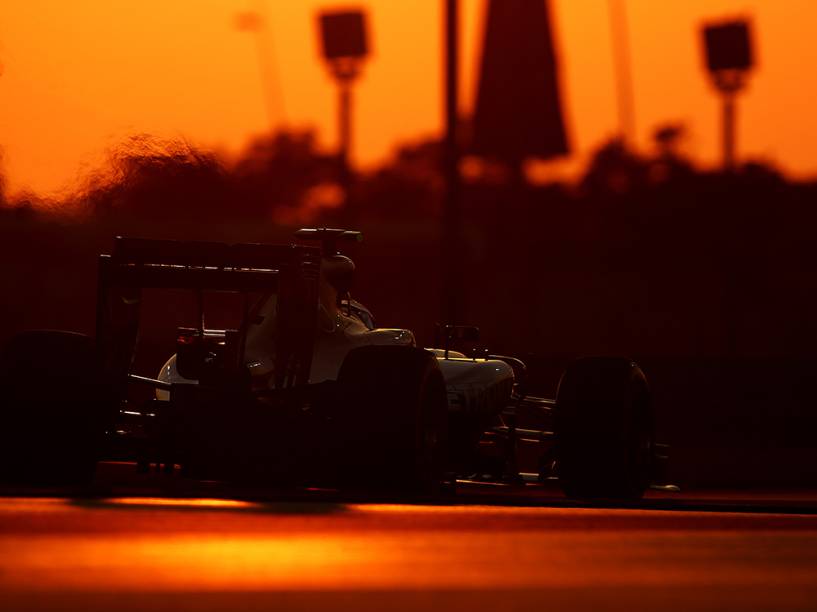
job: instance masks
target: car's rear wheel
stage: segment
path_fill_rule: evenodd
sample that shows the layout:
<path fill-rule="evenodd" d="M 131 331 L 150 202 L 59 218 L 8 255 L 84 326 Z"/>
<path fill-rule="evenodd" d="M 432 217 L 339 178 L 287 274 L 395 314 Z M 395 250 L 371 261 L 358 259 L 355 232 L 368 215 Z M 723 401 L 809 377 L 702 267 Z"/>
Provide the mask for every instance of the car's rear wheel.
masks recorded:
<path fill-rule="evenodd" d="M 568 496 L 586 499 L 640 499 L 649 483 L 653 437 L 653 415 L 646 378 L 638 366 L 630 360 L 622 358 L 586 358 L 577 361 L 567 368 L 560 381 L 555 408 L 556 450 L 557 470 L 561 486 Z"/>
<path fill-rule="evenodd" d="M 44 330 L 19 333 L 7 342 L 0 354 L 0 482 L 21 485 L 86 485 L 92 480 L 103 445 L 105 428 L 112 405 L 110 387 L 105 384 L 94 341 L 86 335 L 59 331 Z"/>
<path fill-rule="evenodd" d="M 435 493 L 445 478 L 447 457 L 447 398 L 444 380 L 435 356 L 423 349 L 395 346 L 369 346 L 352 350 L 343 362 L 338 379 L 343 400 L 341 459 L 339 463 L 343 472 L 340 476 L 341 482 L 371 490 Z"/>

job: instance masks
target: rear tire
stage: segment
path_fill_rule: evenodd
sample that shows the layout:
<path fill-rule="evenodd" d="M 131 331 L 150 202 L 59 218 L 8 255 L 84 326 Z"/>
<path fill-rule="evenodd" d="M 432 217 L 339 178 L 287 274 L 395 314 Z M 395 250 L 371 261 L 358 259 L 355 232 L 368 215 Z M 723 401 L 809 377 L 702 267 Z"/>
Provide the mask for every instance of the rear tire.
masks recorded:
<path fill-rule="evenodd" d="M 557 469 L 561 487 L 570 498 L 640 500 L 649 484 L 653 437 L 653 416 L 646 378 L 638 366 L 629 359 L 619 358 L 585 358 L 577 361 L 567 368 L 560 381 L 555 408 L 556 450 Z"/>
<path fill-rule="evenodd" d="M 94 341 L 86 335 L 68 332 L 44 330 L 23 332 L 13 337 L 0 352 L 0 482 L 17 485 L 38 485 L 81 486 L 91 483 L 102 450 L 106 426 L 113 403 L 100 366 Z"/>
<path fill-rule="evenodd" d="M 343 363 L 337 380 L 343 396 L 343 436 L 340 480 L 345 484 L 377 491 L 398 491 L 425 494 L 437 493 L 445 477 L 447 457 L 447 427 L 448 409 L 445 383 L 435 356 L 427 351 L 411 347 L 389 346 L 367 346 L 350 351 Z"/>

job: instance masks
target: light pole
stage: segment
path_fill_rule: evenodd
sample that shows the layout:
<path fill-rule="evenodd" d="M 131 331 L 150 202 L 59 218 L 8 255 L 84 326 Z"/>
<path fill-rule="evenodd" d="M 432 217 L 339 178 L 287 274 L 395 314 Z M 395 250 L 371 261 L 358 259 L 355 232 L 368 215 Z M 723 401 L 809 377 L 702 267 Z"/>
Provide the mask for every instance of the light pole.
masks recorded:
<path fill-rule="evenodd" d="M 706 59 L 706 66 L 712 78 L 715 87 L 722 96 L 722 105 L 723 170 L 727 173 L 733 172 L 736 166 L 736 96 L 744 88 L 747 76 L 754 64 L 754 60 L 748 21 L 738 20 L 707 25 L 702 28 Z M 737 261 L 732 251 L 723 263 L 724 289 L 723 308 L 725 323 L 725 351 L 732 356 L 737 353 L 740 328 L 739 324 L 743 311 L 743 303 L 740 297 L 742 293 L 740 279 L 741 262 Z"/>
<path fill-rule="evenodd" d="M 442 278 L 442 307 L 443 323 L 456 324 L 460 315 L 460 300 L 461 268 L 459 259 L 462 255 L 460 246 L 461 238 L 461 179 L 459 167 L 460 155 L 457 134 L 458 130 L 459 108 L 459 0 L 445 0 L 444 26 L 445 50 L 444 65 L 445 83 L 444 106 L 445 123 L 444 160 L 445 195 L 443 204 L 441 236 Z"/>
<path fill-rule="evenodd" d="M 748 21 L 730 21 L 703 27 L 703 31 L 706 59 L 706 66 L 711 76 L 715 87 L 722 96 L 722 130 L 723 170 L 730 173 L 735 169 L 736 159 L 736 128 L 737 116 L 736 99 L 738 94 L 745 86 L 748 75 L 754 64 L 754 58 Z"/>
<path fill-rule="evenodd" d="M 240 30 L 254 34 L 260 76 L 266 104 L 266 108 L 270 130 L 274 131 L 277 125 L 286 122 L 283 94 L 281 89 L 279 76 L 275 60 L 275 51 L 274 44 L 270 30 L 266 0 L 256 0 L 253 9 L 236 15 L 236 27 Z"/>
<path fill-rule="evenodd" d="M 636 134 L 635 107 L 634 98 L 628 23 L 625 0 L 608 0 L 615 65 L 619 120 L 619 127 L 622 141 L 634 147 Z"/>
<path fill-rule="evenodd" d="M 318 16 L 321 36 L 322 54 L 328 65 L 330 73 L 337 83 L 338 87 L 338 165 L 341 185 L 344 191 L 347 214 L 352 214 L 352 190 L 353 176 L 351 168 L 351 156 L 353 132 L 353 85 L 361 73 L 363 63 L 369 52 L 365 14 L 362 10 L 325 11 Z"/>

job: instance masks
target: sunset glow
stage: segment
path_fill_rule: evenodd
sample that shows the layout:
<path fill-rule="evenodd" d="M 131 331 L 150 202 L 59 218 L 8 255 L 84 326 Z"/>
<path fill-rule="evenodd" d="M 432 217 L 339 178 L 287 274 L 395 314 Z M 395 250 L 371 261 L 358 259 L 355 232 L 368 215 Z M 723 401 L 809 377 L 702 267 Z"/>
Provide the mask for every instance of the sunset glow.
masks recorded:
<path fill-rule="evenodd" d="M 135 132 L 184 139 L 229 154 L 238 152 L 251 136 L 270 129 L 269 108 L 276 126 L 315 126 L 325 147 L 335 144 L 335 90 L 318 56 L 314 17 L 318 10 L 338 4 L 332 0 L 305 0 L 296 3 L 273 0 L 145 0 L 139 3 L 47 0 L 31 0 L 0 5 L 0 146 L 3 152 L 2 166 L 12 193 L 28 188 L 43 193 L 74 186 L 78 177 L 103 163 L 105 151 Z M 817 48 L 810 33 L 817 16 L 817 5 L 809 0 L 689 0 L 660 3 L 649 0 L 627 0 L 632 48 L 638 146 L 648 149 L 652 130 L 661 123 L 680 122 L 690 128 L 686 151 L 701 164 L 714 164 L 719 156 L 719 106 L 702 68 L 698 29 L 702 21 L 747 15 L 753 20 L 759 64 L 740 103 L 738 150 L 743 158 L 771 160 L 796 176 L 817 175 L 817 119 L 809 107 L 817 90 Z M 370 0 L 357 3 L 369 9 L 373 53 L 357 91 L 356 161 L 365 166 L 385 160 L 397 144 L 438 134 L 441 126 L 441 1 Z M 574 165 L 617 129 L 607 0 L 552 0 Z M 484 0 L 463 0 L 463 112 L 471 112 Z M 238 14 L 266 7 L 273 62 L 266 73 L 273 79 L 266 90 L 260 77 L 255 34 L 235 27 Z"/>

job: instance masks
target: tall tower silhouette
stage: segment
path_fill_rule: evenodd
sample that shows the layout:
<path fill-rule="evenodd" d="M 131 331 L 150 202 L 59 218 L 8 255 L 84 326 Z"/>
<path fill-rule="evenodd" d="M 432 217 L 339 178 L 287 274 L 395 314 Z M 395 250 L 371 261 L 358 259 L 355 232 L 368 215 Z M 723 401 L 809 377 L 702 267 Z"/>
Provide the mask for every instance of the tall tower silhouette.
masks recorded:
<path fill-rule="evenodd" d="M 480 76 L 474 122 L 474 136 L 472 149 L 475 153 L 499 159 L 516 165 L 528 157 L 550 158 L 568 153 L 569 147 L 563 118 L 557 71 L 557 60 L 551 28 L 550 12 L 547 0 L 489 0 Z"/>

